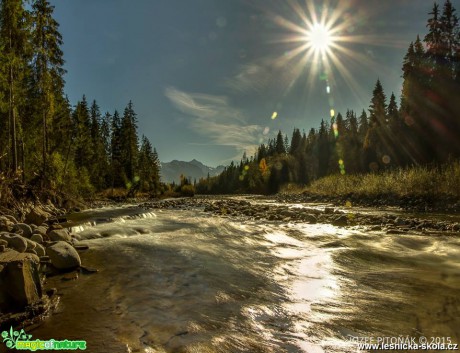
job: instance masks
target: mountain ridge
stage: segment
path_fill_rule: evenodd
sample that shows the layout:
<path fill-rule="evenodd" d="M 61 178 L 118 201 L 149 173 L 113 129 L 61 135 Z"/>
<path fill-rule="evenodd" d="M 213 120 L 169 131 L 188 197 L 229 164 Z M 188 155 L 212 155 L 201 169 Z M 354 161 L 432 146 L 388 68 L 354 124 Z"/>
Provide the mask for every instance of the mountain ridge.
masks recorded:
<path fill-rule="evenodd" d="M 185 161 L 173 160 L 170 162 L 161 162 L 161 178 L 163 182 L 170 182 L 180 183 L 180 176 L 183 175 L 189 179 L 192 184 L 196 178 L 197 182 L 200 178 L 205 178 L 209 175 L 210 176 L 214 176 L 218 175 L 222 172 L 225 167 L 221 165 L 215 167 L 210 167 L 205 165 L 201 162 L 195 159 L 190 160 L 192 161 L 187 162 Z"/>

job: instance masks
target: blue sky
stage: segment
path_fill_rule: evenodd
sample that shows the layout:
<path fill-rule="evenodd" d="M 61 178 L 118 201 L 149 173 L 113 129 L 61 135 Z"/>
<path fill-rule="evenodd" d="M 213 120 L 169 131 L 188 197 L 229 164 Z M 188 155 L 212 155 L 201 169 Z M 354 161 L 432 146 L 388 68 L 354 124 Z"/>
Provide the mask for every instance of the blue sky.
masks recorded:
<path fill-rule="evenodd" d="M 227 163 L 232 159 L 239 159 L 245 150 L 250 154 L 255 146 L 275 135 L 279 129 L 290 134 L 295 127 L 305 130 L 318 127 L 321 119 L 330 119 L 330 109 L 344 113 L 349 108 L 359 112 L 368 107 L 372 90 L 377 79 L 381 80 L 388 98 L 393 90 L 399 98 L 402 60 L 409 44 L 419 32 L 423 39 L 427 18 L 433 4 L 433 0 L 350 0 L 344 1 L 210 0 L 52 0 L 63 37 L 66 74 L 66 91 L 73 105 L 85 94 L 88 100 L 96 99 L 103 112 L 117 109 L 121 112 L 131 99 L 138 115 L 140 135 L 145 134 L 156 148 L 162 161 L 197 159 L 210 166 Z M 342 25 L 339 35 L 351 38 L 352 42 L 340 42 L 343 51 L 331 49 L 337 61 L 329 67 L 327 83 L 321 75 L 326 69 L 323 61 L 307 58 L 303 52 L 291 59 L 289 54 L 301 44 L 288 42 L 297 35 L 287 23 L 305 27 L 301 13 L 311 18 L 314 13 L 321 14 L 326 9 L 328 13 L 327 20 L 338 14 L 334 25 Z M 460 8 L 459 1 L 452 1 L 456 9 Z M 317 73 L 308 74 L 315 68 Z M 274 111 L 278 117 L 272 119 Z"/>

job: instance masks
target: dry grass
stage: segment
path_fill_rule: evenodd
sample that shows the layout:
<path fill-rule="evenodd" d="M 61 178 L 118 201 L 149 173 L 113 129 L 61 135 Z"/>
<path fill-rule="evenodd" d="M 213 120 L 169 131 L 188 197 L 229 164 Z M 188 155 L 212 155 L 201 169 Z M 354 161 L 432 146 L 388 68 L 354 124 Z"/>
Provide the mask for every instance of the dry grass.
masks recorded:
<path fill-rule="evenodd" d="M 457 161 L 437 168 L 431 167 L 415 167 L 384 172 L 377 174 L 345 175 L 331 175 L 315 181 L 302 191 L 318 194 L 340 196 L 346 195 L 351 193 L 369 196 L 383 194 L 392 194 L 400 196 L 418 195 L 423 196 L 448 196 L 460 198 L 460 162 Z"/>

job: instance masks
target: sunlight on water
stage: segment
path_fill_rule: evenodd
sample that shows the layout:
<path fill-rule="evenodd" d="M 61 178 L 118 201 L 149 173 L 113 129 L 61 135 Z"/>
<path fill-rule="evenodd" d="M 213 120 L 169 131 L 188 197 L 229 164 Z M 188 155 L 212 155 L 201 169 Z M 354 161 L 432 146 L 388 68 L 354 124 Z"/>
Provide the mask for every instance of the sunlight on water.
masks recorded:
<path fill-rule="evenodd" d="M 362 232 L 320 224 L 289 224 L 252 221 L 238 222 L 228 218 L 212 217 L 200 211 L 184 210 L 168 210 L 140 215 L 139 210 L 126 208 L 95 212 L 96 222 L 88 217 L 78 234 L 91 249 L 81 254 L 85 266 L 99 268 L 99 273 L 80 277 L 78 281 L 61 281 L 60 276 L 49 278 L 49 285 L 59 287 L 62 308 L 42 325 L 31 332 L 36 337 L 45 338 L 86 339 L 93 353 L 106 353 L 108 348 L 98 341 L 99 336 L 111 342 L 111 353 L 142 352 L 356 352 L 356 346 L 347 340 L 347 335 L 414 335 L 418 333 L 449 336 L 456 340 L 460 338 L 460 263 L 460 240 L 453 237 L 436 238 L 411 234 L 396 236 Z M 101 222 L 108 217 L 116 222 Z"/>

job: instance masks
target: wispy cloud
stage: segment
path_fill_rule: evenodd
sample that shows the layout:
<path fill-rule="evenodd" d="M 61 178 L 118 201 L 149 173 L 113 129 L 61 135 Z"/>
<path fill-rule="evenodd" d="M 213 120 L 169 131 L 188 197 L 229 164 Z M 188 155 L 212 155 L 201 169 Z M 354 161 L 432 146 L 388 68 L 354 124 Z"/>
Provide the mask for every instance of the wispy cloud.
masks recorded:
<path fill-rule="evenodd" d="M 238 92 L 242 93 L 255 92 L 260 93 L 264 91 L 270 84 L 270 79 L 271 75 L 270 68 L 267 64 L 253 63 L 248 64 L 244 64 L 240 66 L 237 73 L 233 77 L 225 79 L 224 85 Z"/>
<path fill-rule="evenodd" d="M 297 80 L 301 77 L 302 73 L 311 63 L 307 63 L 304 59 L 300 64 L 293 64 L 283 57 L 267 57 L 256 62 L 240 65 L 237 69 L 233 76 L 226 78 L 223 84 L 226 87 L 237 93 L 248 94 L 254 93 L 264 95 L 270 92 L 274 95 L 278 96 L 282 96 L 286 94 L 290 91 Z"/>
<path fill-rule="evenodd" d="M 245 151 L 250 154 L 254 152 L 258 145 L 263 129 L 261 126 L 248 124 L 242 112 L 237 108 L 231 105 L 227 97 L 197 93 L 189 93 L 170 87 L 165 90 L 165 95 L 173 103 L 175 107 L 188 116 L 192 118 L 190 122 L 190 128 L 196 132 L 207 138 L 206 143 L 212 145 L 231 146 L 236 148 L 238 154 L 229 159 L 239 159 Z"/>

